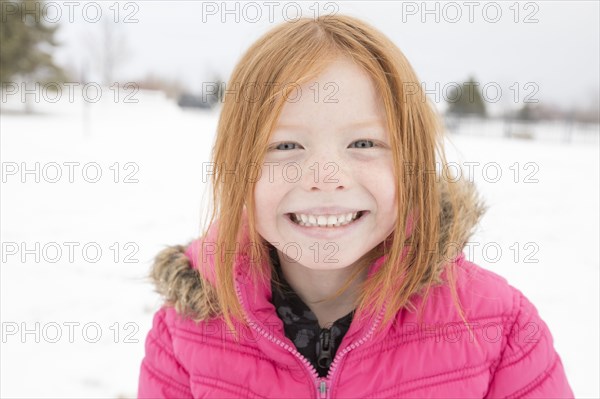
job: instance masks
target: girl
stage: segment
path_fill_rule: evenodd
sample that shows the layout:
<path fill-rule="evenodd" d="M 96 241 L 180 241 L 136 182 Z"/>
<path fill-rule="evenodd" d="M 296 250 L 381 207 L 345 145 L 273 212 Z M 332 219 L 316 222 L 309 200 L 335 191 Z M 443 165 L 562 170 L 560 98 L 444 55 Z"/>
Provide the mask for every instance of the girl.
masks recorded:
<path fill-rule="evenodd" d="M 139 382 L 139 397 L 387 398 L 406 397 L 481 398 L 494 397 L 573 397 L 551 335 L 534 305 L 505 279 L 466 260 L 462 250 L 485 209 L 471 184 L 435 170 L 439 163 L 446 166 L 440 118 L 429 103 L 410 64 L 396 46 L 380 32 L 356 18 L 337 15 L 285 23 L 262 36 L 244 55 L 229 80 L 212 155 L 214 168 L 212 183 L 214 206 L 205 235 L 187 245 L 167 248 L 157 256 L 151 275 L 166 303 L 156 313 L 146 343 Z"/>

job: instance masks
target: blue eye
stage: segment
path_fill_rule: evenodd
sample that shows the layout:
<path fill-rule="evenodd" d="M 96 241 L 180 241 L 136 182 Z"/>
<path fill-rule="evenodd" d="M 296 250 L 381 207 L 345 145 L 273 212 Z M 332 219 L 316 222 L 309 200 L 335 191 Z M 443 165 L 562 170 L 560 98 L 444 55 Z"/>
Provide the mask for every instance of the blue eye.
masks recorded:
<path fill-rule="evenodd" d="M 361 143 L 361 145 L 352 148 L 371 148 L 375 146 L 375 143 L 371 140 L 357 140 L 351 144 L 351 148 L 352 146 L 352 144 L 359 143 Z M 371 145 L 366 144 L 366 145 L 363 143 L 371 143 Z"/>
<path fill-rule="evenodd" d="M 296 143 L 288 142 L 283 142 L 273 147 L 273 149 L 278 150 L 290 150 L 295 149 L 290 147 L 297 145 Z"/>
<path fill-rule="evenodd" d="M 288 151 L 300 148 L 299 144 L 292 142 L 282 142 L 278 144 L 271 147 L 269 149 L 280 151 Z M 353 142 L 350 146 L 350 148 L 372 148 L 378 145 L 372 140 L 366 140 L 360 139 L 362 140 L 357 140 Z M 357 142 L 358 146 L 354 146 Z"/>

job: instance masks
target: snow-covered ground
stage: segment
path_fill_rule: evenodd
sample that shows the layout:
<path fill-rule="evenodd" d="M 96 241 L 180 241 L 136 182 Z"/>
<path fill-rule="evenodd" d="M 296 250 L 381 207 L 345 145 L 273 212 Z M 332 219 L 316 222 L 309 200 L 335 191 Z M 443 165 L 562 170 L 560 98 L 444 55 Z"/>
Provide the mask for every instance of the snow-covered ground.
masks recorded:
<path fill-rule="evenodd" d="M 81 100 L 33 104 L 36 115 L 2 113 L 0 122 L 2 170 L 1 211 L 2 258 L 1 275 L 1 320 L 2 324 L 0 397 L 135 397 L 145 337 L 160 301 L 146 277 L 153 256 L 166 245 L 185 243 L 200 233 L 201 200 L 203 192 L 202 163 L 208 161 L 219 112 L 182 111 L 175 103 L 156 93 L 137 93 L 138 104 L 114 102 L 107 88 L 100 102 L 85 107 Z M 576 397 L 600 397 L 598 384 L 599 366 L 599 151 L 597 139 L 566 143 L 548 140 L 532 141 L 462 134 L 449 136 L 448 157 L 469 170 L 490 208 L 469 245 L 468 259 L 503 276 L 531 299 L 550 328 Z M 3 103 L 3 110 L 18 109 L 19 105 Z"/>

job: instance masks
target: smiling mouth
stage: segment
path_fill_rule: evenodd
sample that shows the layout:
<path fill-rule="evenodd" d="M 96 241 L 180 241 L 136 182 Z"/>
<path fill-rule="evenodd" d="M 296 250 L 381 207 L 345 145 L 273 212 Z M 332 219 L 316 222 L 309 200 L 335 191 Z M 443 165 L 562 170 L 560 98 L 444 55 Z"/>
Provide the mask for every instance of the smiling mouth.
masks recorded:
<path fill-rule="evenodd" d="M 285 215 L 295 224 L 306 227 L 318 227 L 322 228 L 326 227 L 333 228 L 348 225 L 359 219 L 369 211 L 358 211 L 358 212 L 336 215 L 310 215 L 291 213 Z"/>

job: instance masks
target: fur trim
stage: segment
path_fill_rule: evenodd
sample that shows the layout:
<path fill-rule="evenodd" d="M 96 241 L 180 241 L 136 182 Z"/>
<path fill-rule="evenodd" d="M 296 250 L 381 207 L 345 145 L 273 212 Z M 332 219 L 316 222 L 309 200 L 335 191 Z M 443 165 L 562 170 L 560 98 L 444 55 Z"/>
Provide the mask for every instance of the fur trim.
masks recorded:
<path fill-rule="evenodd" d="M 178 245 L 167 247 L 156 256 L 151 270 L 150 277 L 156 287 L 156 291 L 164 297 L 166 304 L 174 307 L 178 313 L 197 321 L 204 320 L 220 314 L 219 303 L 215 287 L 207 280 L 201 277 L 200 272 L 192 267 L 190 261 L 185 253 L 189 244 L 184 246 Z M 441 212 L 440 211 L 441 226 L 439 250 L 444 252 L 462 250 L 480 219 L 488 208 L 479 197 L 473 182 L 462 181 L 458 183 L 451 183 L 440 184 Z M 434 284 L 441 283 L 441 273 L 443 269 L 443 263 L 431 271 L 434 275 Z M 454 210 L 451 205 L 451 195 L 457 196 L 459 208 Z M 449 188 L 449 184 L 455 186 L 454 195 Z"/>
<path fill-rule="evenodd" d="M 447 251 L 453 247 L 462 250 L 474 231 L 480 220 L 487 210 L 487 206 L 480 197 L 473 182 L 466 180 L 457 183 L 452 183 L 457 197 L 458 209 L 452 209 L 451 194 L 448 183 L 440 185 L 441 194 L 441 210 L 440 241 L 439 250 L 443 253 Z"/>
<path fill-rule="evenodd" d="M 187 246 L 175 245 L 162 250 L 156 257 L 149 276 L 154 283 L 156 292 L 163 296 L 166 304 L 174 307 L 178 313 L 197 321 L 209 318 L 218 314 L 218 299 L 214 289 L 210 283 L 202 279 L 199 272 L 191 267 L 191 263 L 185 253 Z"/>

